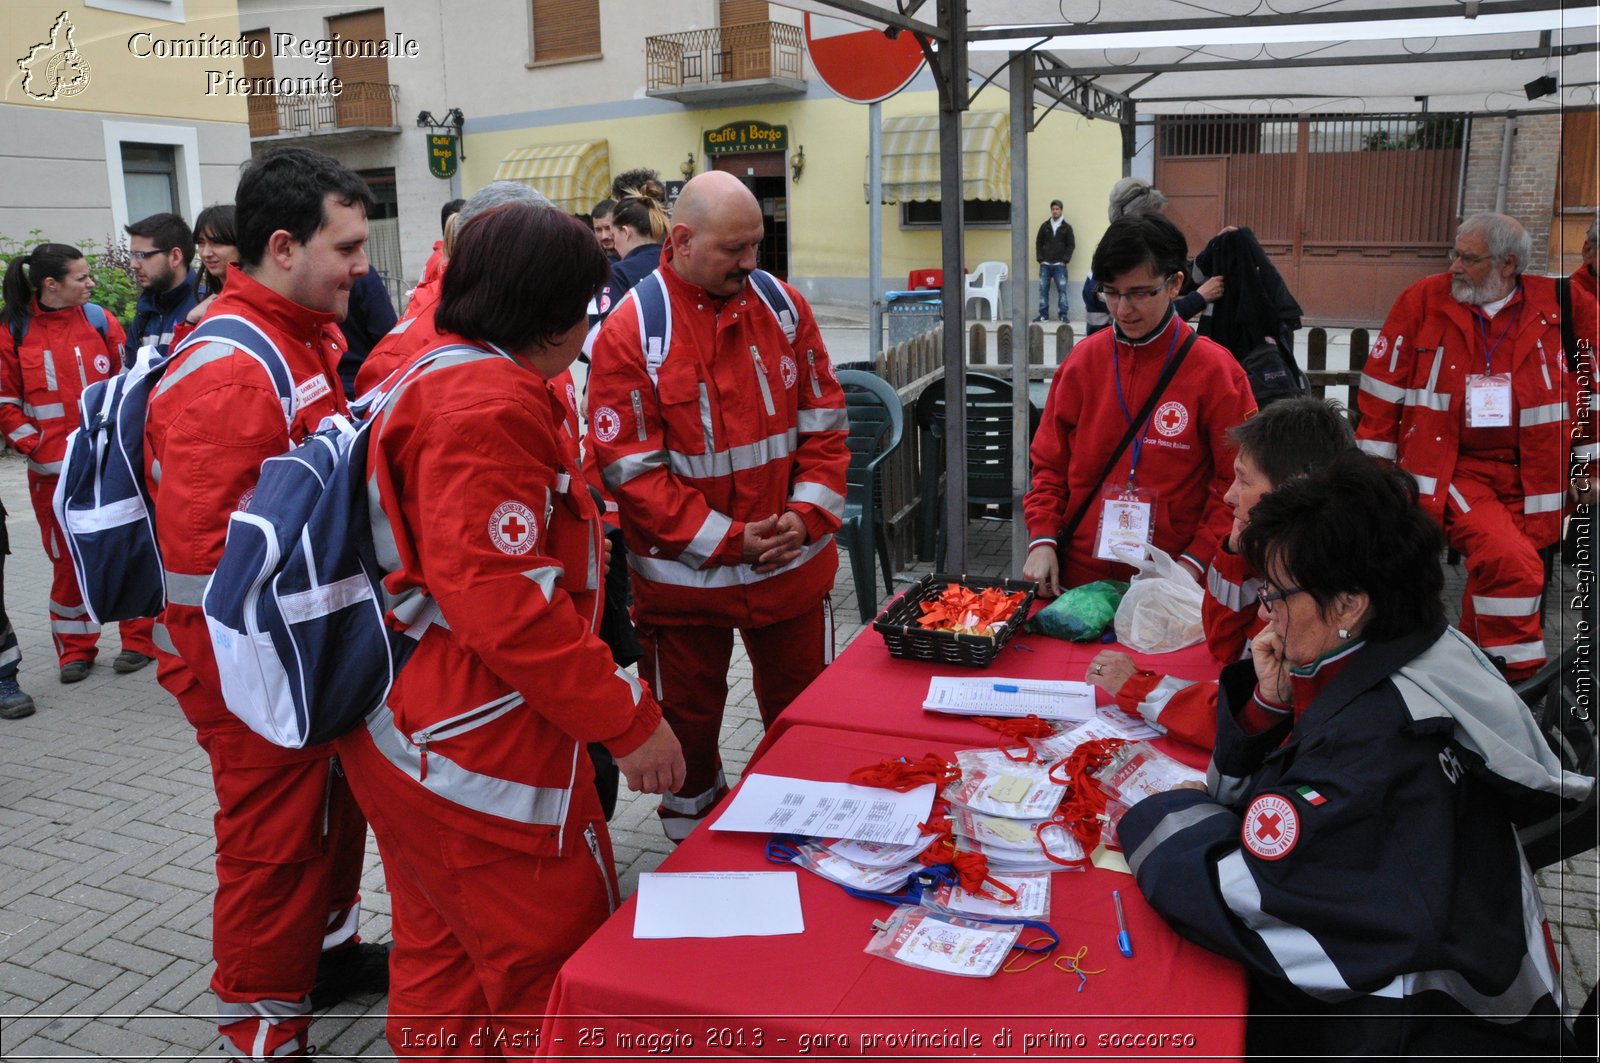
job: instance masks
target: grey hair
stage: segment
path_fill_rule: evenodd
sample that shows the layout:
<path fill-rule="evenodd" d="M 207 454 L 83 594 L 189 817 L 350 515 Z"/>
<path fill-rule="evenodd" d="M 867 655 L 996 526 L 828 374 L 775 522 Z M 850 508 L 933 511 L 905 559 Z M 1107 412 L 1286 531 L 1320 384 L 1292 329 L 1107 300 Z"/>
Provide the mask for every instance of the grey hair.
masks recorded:
<path fill-rule="evenodd" d="M 1600 245 L 1600 216 L 1598 216 L 1590 224 L 1586 233 L 1586 239 L 1588 243 Z"/>
<path fill-rule="evenodd" d="M 478 214 L 500 206 L 512 203 L 525 203 L 541 207 L 554 207 L 553 202 L 540 192 L 525 183 L 512 180 L 498 180 L 485 185 L 466 200 L 457 216 L 457 230 Z"/>
<path fill-rule="evenodd" d="M 1138 177 L 1124 177 L 1113 186 L 1109 199 L 1108 220 L 1113 222 L 1124 217 L 1145 215 L 1161 212 L 1167 204 L 1167 198 L 1146 179 Z"/>
<path fill-rule="evenodd" d="M 1528 268 L 1532 250 L 1532 240 L 1524 227 L 1515 219 L 1506 215 L 1483 211 L 1464 220 L 1457 232 L 1458 238 L 1463 235 L 1477 235 L 1483 239 L 1489 255 L 1497 261 L 1503 261 L 1512 256 L 1516 258 L 1516 272 L 1520 275 Z"/>

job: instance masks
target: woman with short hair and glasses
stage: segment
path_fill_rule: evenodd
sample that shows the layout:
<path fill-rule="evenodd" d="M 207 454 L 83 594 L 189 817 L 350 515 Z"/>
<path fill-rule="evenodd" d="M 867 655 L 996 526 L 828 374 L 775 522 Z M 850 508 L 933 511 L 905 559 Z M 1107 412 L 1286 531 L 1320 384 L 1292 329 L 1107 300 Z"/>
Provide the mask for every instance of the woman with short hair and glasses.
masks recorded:
<path fill-rule="evenodd" d="M 1223 670 L 1209 790 L 1194 784 L 1139 801 L 1119 822 L 1118 836 L 1144 895 L 1180 934 L 1246 966 L 1252 982 L 1246 1052 L 1253 1057 L 1329 1058 L 1498 1056 L 1549 1057 L 1574 1050 L 1561 1017 L 1561 985 L 1535 883 L 1518 844 L 1516 826 L 1541 820 L 1587 795 L 1594 781 L 1562 770 L 1521 700 L 1465 636 L 1446 625 L 1442 607 L 1442 532 L 1419 506 L 1410 475 L 1352 451 L 1262 497 L 1242 534 L 1243 554 L 1266 579 L 1257 601 L 1265 628 L 1252 641 L 1250 657 Z"/>
<path fill-rule="evenodd" d="M 1022 577 L 1039 582 L 1044 597 L 1099 578 L 1127 578 L 1133 570 L 1119 559 L 1130 545 L 1148 541 L 1184 563 L 1198 582 L 1231 525 L 1231 510 L 1223 499 L 1233 478 L 1233 448 L 1226 433 L 1256 412 L 1247 377 L 1229 351 L 1196 334 L 1174 311 L 1187 244 L 1173 223 L 1159 215 L 1138 215 L 1113 221 L 1094 252 L 1093 270 L 1115 326 L 1084 339 L 1056 371 L 1031 452 L 1033 483 L 1023 502 L 1031 544 Z M 1144 408 L 1170 365 L 1176 369 L 1147 414 Z M 1133 437 L 1114 462 L 1110 459 L 1130 429 Z"/>

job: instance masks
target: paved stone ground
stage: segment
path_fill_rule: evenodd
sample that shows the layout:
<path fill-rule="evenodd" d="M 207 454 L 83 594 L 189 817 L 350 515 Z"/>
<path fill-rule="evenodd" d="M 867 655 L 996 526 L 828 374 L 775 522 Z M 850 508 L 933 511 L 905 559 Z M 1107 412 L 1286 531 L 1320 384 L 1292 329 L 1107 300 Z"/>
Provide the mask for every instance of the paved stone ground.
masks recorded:
<path fill-rule="evenodd" d="M 39 712 L 28 720 L 0 722 L 0 898 L 0 1059 L 217 1058 L 213 1000 L 208 988 L 213 799 L 205 760 L 172 699 L 156 685 L 153 670 L 117 677 L 104 664 L 75 687 L 57 683 L 45 612 L 49 575 L 27 498 L 23 463 L 10 454 L 0 459 L 0 496 L 9 501 L 13 556 L 7 559 L 5 598 L 24 650 L 22 684 L 37 700 Z M 1539 875 L 1563 964 L 1570 1001 L 1581 1001 L 1600 977 L 1597 953 L 1597 862 L 1593 851 Z M 382 998 L 356 1000 L 315 1021 L 311 1034 L 324 1057 L 389 1058 L 382 1032 Z M 653 817 L 654 800 L 635 797 L 623 800 L 612 824 L 618 868 L 626 893 L 671 850 Z M 746 661 L 737 650 L 722 744 L 731 778 L 742 772 L 761 734 Z M 971 526 L 970 572 L 999 575 L 1009 568 L 1009 525 L 977 520 Z M 389 900 L 374 847 L 369 840 L 362 932 L 367 940 L 385 940 L 389 933 Z M 819 315 L 840 361 L 863 357 L 867 346 L 859 314 L 822 307 Z M 833 597 L 840 650 L 861 631 L 858 605 L 844 565 Z M 1551 639 L 1569 636 L 1574 618 L 1569 612 L 1552 630 Z M 107 631 L 101 660 L 116 655 L 116 634 Z"/>

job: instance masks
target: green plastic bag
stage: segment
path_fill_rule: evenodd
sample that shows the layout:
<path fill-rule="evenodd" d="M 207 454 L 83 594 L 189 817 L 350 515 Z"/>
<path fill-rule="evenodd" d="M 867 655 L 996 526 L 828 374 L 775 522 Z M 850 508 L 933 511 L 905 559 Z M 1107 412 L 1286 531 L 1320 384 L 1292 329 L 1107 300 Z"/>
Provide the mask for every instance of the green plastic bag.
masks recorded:
<path fill-rule="evenodd" d="M 1069 589 L 1028 621 L 1028 630 L 1064 640 L 1085 642 L 1097 640 L 1113 621 L 1119 604 L 1130 585 L 1125 581 L 1101 580 Z"/>

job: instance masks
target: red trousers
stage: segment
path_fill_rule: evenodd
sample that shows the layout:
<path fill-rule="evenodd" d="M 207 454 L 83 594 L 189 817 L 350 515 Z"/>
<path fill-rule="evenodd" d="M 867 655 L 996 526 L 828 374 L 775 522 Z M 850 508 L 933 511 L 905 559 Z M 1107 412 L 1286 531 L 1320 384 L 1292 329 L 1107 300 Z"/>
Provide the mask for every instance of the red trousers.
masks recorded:
<path fill-rule="evenodd" d="M 720 755 L 719 741 L 727 695 L 734 629 L 708 626 L 660 625 L 637 621 L 637 631 L 643 654 L 638 664 L 641 681 L 650 686 L 681 745 L 686 763 L 685 783 L 677 792 L 665 795 L 658 810 L 666 835 L 675 842 L 683 840 L 728 790 Z M 825 598 L 795 618 L 764 627 L 739 629 L 752 666 L 752 684 L 764 726 L 768 728 L 833 657 L 832 605 Z"/>
<path fill-rule="evenodd" d="M 197 726 L 197 740 L 209 757 L 218 810 L 214 818 L 218 883 L 213 912 L 213 952 L 217 967 L 210 983 L 218 999 L 220 1032 L 236 1059 L 263 1060 L 305 1049 L 311 1015 L 309 996 L 322 950 L 353 941 L 359 913 L 359 887 L 365 848 L 366 822 L 339 767 L 325 745 L 296 751 L 275 746 L 239 724 L 217 724 L 220 699 L 193 685 L 177 698 L 187 717 Z"/>
<path fill-rule="evenodd" d="M 1508 679 L 1514 682 L 1533 675 L 1547 660 L 1539 606 L 1545 582 L 1545 569 L 1537 548 L 1521 527 L 1521 500 L 1516 467 L 1508 463 L 1474 460 L 1463 454 L 1447 498 L 1444 527 L 1449 544 L 1463 555 L 1467 576 L 1459 628 L 1488 655 L 1505 659 Z"/>
<path fill-rule="evenodd" d="M 558 969 L 610 915 L 618 896 L 610 839 L 603 819 L 568 825 L 571 856 L 539 857 L 486 839 L 440 828 L 423 788 L 384 759 L 362 728 L 340 739 L 341 756 L 363 808 L 369 809 L 392 901 L 393 939 L 386 1037 L 398 1057 L 531 1058 Z"/>
<path fill-rule="evenodd" d="M 28 476 L 30 496 L 39 524 L 45 552 L 52 565 L 52 581 L 49 605 L 52 635 L 60 666 L 76 660 L 92 660 L 96 657 L 100 628 L 88 619 L 72 561 L 53 511 L 53 499 L 58 477 L 40 475 L 30 470 Z M 145 618 L 119 622 L 123 649 L 154 657 L 156 652 L 151 636 L 153 620 Z"/>

